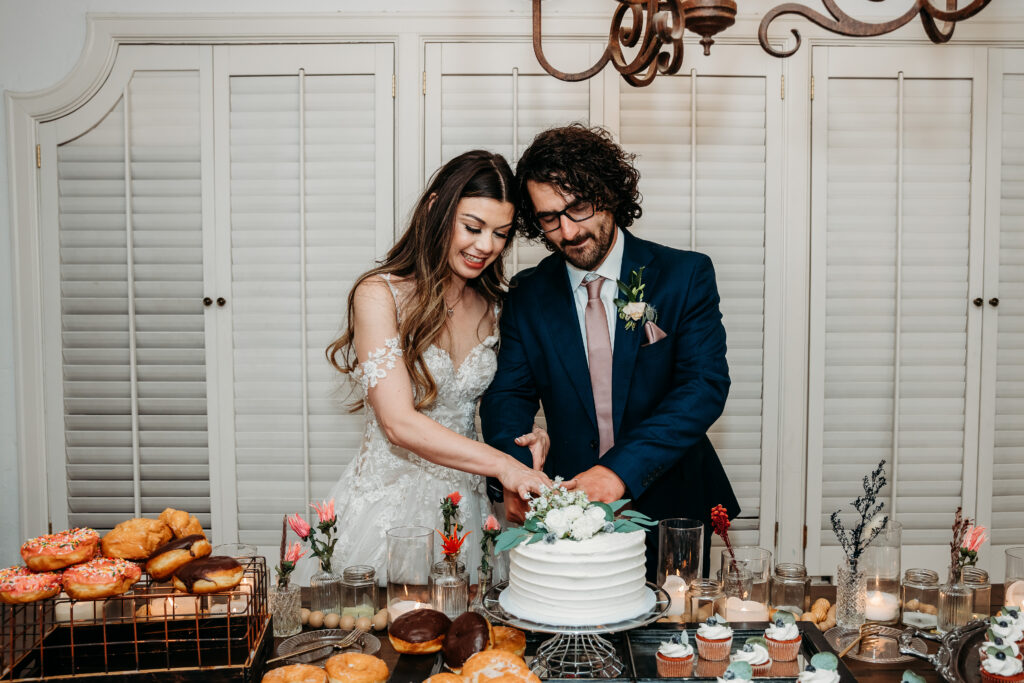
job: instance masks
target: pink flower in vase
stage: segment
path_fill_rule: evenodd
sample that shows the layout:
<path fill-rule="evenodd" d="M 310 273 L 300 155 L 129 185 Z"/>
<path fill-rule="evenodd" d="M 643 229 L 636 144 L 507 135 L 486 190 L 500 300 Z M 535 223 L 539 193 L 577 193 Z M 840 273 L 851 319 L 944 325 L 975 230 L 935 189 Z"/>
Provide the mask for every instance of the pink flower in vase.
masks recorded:
<path fill-rule="evenodd" d="M 323 501 L 319 504 L 315 503 L 311 503 L 311 507 L 315 509 L 318 515 L 319 521 L 322 523 L 335 521 L 336 517 L 334 508 L 335 504 L 334 498 L 329 501 Z"/>
<path fill-rule="evenodd" d="M 493 514 L 488 516 L 485 522 L 483 527 L 485 531 L 496 531 L 500 530 L 500 525 Z"/>
<path fill-rule="evenodd" d="M 964 550 L 976 553 L 987 539 L 986 528 L 982 526 L 973 526 L 966 531 L 962 547 Z"/>
<path fill-rule="evenodd" d="M 301 517 L 297 513 L 288 518 L 288 524 L 296 535 L 305 541 L 310 535 L 311 531 L 311 526 Z"/>
<path fill-rule="evenodd" d="M 297 541 L 287 550 L 285 557 L 285 561 L 295 563 L 306 554 L 301 549 L 300 545 Z"/>

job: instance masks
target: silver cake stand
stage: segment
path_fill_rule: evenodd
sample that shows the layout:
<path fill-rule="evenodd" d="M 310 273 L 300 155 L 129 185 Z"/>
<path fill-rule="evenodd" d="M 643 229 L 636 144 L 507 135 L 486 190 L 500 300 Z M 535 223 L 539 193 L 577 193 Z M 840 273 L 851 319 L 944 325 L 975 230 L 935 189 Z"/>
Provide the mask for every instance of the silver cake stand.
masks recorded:
<path fill-rule="evenodd" d="M 556 635 L 540 645 L 531 663 L 531 670 L 541 678 L 616 678 L 625 670 L 625 665 L 616 652 L 614 645 L 600 635 L 625 631 L 644 626 L 660 618 L 669 607 L 669 597 L 663 589 L 649 582 L 645 585 L 655 594 L 654 606 L 646 612 L 631 619 L 593 626 L 565 626 L 540 623 L 518 617 L 507 612 L 499 603 L 499 597 L 509 583 L 505 581 L 491 587 L 483 598 L 483 609 L 492 619 L 521 629 Z"/>

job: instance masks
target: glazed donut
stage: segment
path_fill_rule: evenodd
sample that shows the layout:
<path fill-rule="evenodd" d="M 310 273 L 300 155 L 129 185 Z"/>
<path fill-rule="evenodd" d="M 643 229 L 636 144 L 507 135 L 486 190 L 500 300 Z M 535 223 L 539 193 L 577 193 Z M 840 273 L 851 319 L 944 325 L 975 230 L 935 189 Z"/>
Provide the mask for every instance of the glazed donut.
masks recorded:
<path fill-rule="evenodd" d="M 467 683 L 481 683 L 499 678 L 503 681 L 514 681 L 518 683 L 540 683 L 540 678 L 530 670 L 523 659 L 505 650 L 491 649 L 473 655 L 463 664 L 462 674 L 463 680 Z"/>
<path fill-rule="evenodd" d="M 187 512 L 170 508 L 166 508 L 159 516 L 159 521 L 167 525 L 171 530 L 175 538 L 182 538 L 192 535 L 200 535 L 205 537 L 201 524 L 195 516 L 190 516 Z"/>
<path fill-rule="evenodd" d="M 76 528 L 58 533 L 40 536 L 25 542 L 21 547 L 20 552 L 29 569 L 39 572 L 60 569 L 91 559 L 95 555 L 99 534 L 91 528 Z"/>
<path fill-rule="evenodd" d="M 141 569 L 133 563 L 122 559 L 101 557 L 67 569 L 62 576 L 65 592 L 73 599 L 99 599 L 125 593 L 141 576 Z"/>
<path fill-rule="evenodd" d="M 493 648 L 508 651 L 520 657 L 524 657 L 526 646 L 526 639 L 524 631 L 514 628 L 505 626 L 493 626 Z"/>
<path fill-rule="evenodd" d="M 443 672 L 434 675 L 423 681 L 423 683 L 463 683 L 463 678 L 456 674 L 448 672 Z"/>
<path fill-rule="evenodd" d="M 492 646 L 492 639 L 491 624 L 482 616 L 475 612 L 464 612 L 453 621 L 446 634 L 442 646 L 442 653 L 445 665 L 455 673 L 461 673 L 462 666 L 469 657 Z"/>
<path fill-rule="evenodd" d="M 164 523 L 158 520 L 142 518 L 134 518 L 120 523 L 103 537 L 101 543 L 104 556 L 132 560 L 147 560 L 155 550 L 169 541 L 173 536 L 171 529 Z"/>
<path fill-rule="evenodd" d="M 327 683 L 327 674 L 325 670 L 319 667 L 307 664 L 291 664 L 274 669 L 266 673 L 260 683 Z"/>
<path fill-rule="evenodd" d="M 172 541 L 162 546 L 156 550 L 146 564 L 146 570 L 155 580 L 163 580 L 171 576 L 179 569 L 196 558 L 208 556 L 211 552 L 211 545 L 203 535 L 190 535 Z"/>
<path fill-rule="evenodd" d="M 181 591 L 194 594 L 204 594 L 233 589 L 241 582 L 244 572 L 243 568 L 235 559 L 224 556 L 212 556 L 195 560 L 178 569 L 174 576 L 173 583 L 175 588 Z"/>
<path fill-rule="evenodd" d="M 59 574 L 51 572 L 33 573 L 28 568 L 21 566 L 14 566 L 0 571 L 0 602 L 11 604 L 31 602 L 56 595 L 61 590 L 61 579 Z"/>
<path fill-rule="evenodd" d="M 389 669 L 383 660 L 375 656 L 358 653 L 343 653 L 330 657 L 324 664 L 330 683 L 385 683 L 389 676 Z"/>
<path fill-rule="evenodd" d="M 452 622 L 447 616 L 438 611 L 430 609 L 418 609 L 403 614 L 396 619 L 388 630 L 388 638 L 397 652 L 405 654 L 423 654 L 434 653 L 440 650 L 446 634 Z"/>

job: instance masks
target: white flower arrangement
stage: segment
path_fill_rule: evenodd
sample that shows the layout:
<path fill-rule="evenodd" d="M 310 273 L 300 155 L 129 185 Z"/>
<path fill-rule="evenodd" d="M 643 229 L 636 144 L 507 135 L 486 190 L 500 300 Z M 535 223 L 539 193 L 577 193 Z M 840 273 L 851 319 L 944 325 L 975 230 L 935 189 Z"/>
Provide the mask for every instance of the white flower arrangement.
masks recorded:
<path fill-rule="evenodd" d="M 579 541 L 587 540 L 599 533 L 627 532 L 641 530 L 657 523 L 645 515 L 632 510 L 620 511 L 630 500 L 620 500 L 613 503 L 591 502 L 583 490 L 567 490 L 562 484 L 563 479 L 559 477 L 554 480 L 554 487 L 542 487 L 540 495 L 530 499 L 523 527 L 505 529 L 498 537 L 495 549 L 495 553 L 510 549 L 524 541 L 528 544 L 542 541 L 552 543 L 560 539 Z"/>

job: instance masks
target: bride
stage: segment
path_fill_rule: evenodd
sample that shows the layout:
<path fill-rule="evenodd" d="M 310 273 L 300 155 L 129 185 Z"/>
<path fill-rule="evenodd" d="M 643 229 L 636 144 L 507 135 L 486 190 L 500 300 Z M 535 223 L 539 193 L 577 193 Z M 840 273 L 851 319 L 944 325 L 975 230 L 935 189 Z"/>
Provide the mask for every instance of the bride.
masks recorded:
<path fill-rule="evenodd" d="M 461 495 L 459 529 L 472 531 L 462 551 L 468 569 L 479 565 L 480 528 L 489 511 L 484 477 L 496 477 L 507 489 L 525 497 L 552 482 L 540 471 L 550 440 L 539 427 L 516 441 L 533 452 L 534 469 L 474 438 L 476 404 L 496 370 L 497 320 L 504 278 L 502 256 L 513 240 L 516 182 L 506 160 L 502 156 L 479 150 L 464 153 L 448 162 L 435 175 L 415 207 L 409 227 L 379 265 L 358 278 L 348 298 L 347 329 L 327 349 L 327 358 L 339 371 L 358 382 L 358 398 L 351 409 L 365 408 L 366 422 L 361 449 L 328 495 L 336 501 L 339 533 L 333 568 L 362 564 L 375 566 L 379 582 L 385 579 L 386 550 L 385 533 L 391 527 L 414 525 L 441 528 L 440 499 L 457 490 Z"/>

